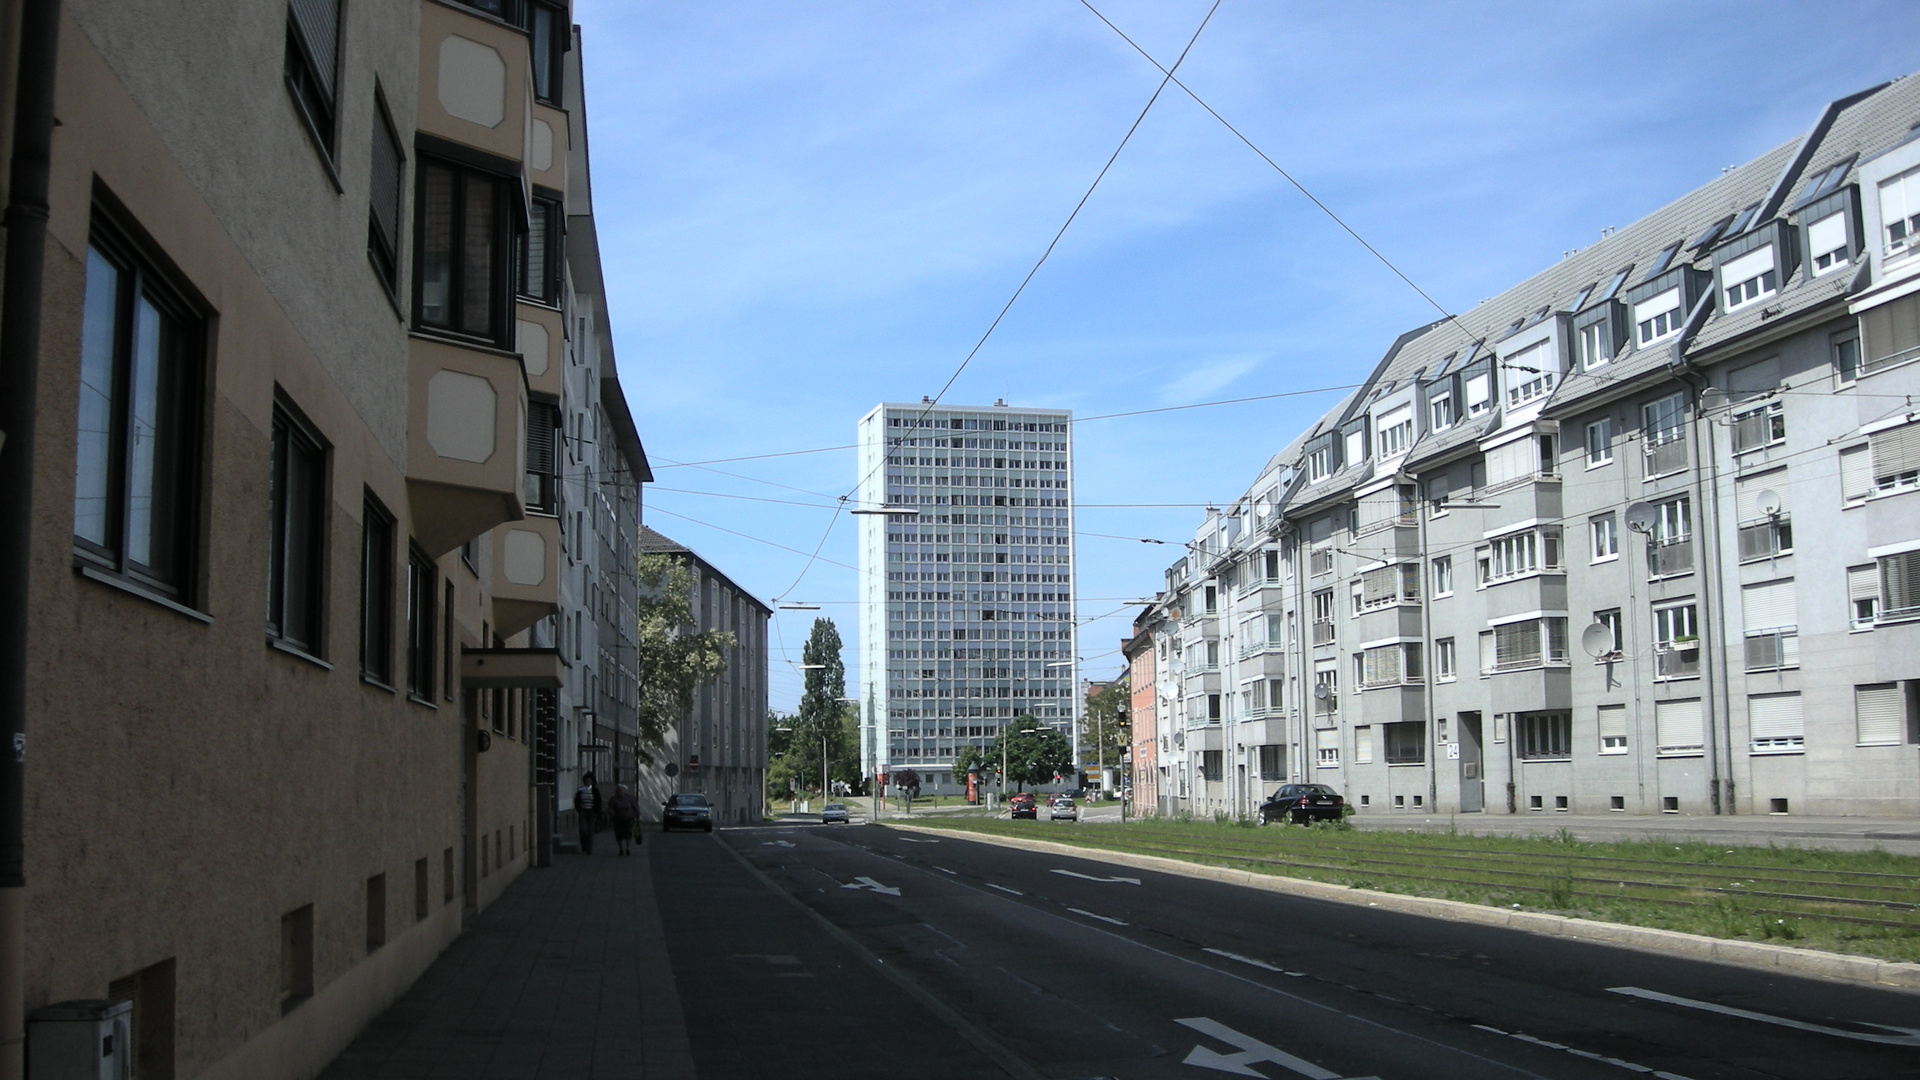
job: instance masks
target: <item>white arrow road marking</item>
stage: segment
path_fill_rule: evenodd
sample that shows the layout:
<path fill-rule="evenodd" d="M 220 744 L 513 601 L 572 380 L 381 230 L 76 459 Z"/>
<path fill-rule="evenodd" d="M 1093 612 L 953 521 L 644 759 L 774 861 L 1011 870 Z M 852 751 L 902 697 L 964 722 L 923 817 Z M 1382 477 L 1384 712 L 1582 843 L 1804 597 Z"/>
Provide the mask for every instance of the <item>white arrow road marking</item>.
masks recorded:
<path fill-rule="evenodd" d="M 1064 869 L 1052 869 L 1053 873 L 1101 883 L 1128 883 L 1138 886 L 1142 884 L 1141 879 L 1129 877 L 1097 877 Z"/>
<path fill-rule="evenodd" d="M 1610 992 L 1802 1030 L 1835 1036 L 1853 1040 L 1889 1045 L 1920 1047 L 1920 1029 L 1874 1024 L 1867 1025 L 1900 1034 L 1884 1035 L 1840 1029 L 1662 993 L 1635 987 L 1613 987 Z"/>
<path fill-rule="evenodd" d="M 1083 909 L 1075 908 L 1067 909 L 1071 912 L 1119 926 L 1127 926 L 1129 924 L 1121 920 L 1097 914 Z"/>
<path fill-rule="evenodd" d="M 764 841 L 761 846 L 778 846 L 786 848 L 794 848 L 796 845 L 790 842 L 782 840 Z"/>
<path fill-rule="evenodd" d="M 1247 1076 L 1266 1078 L 1266 1074 L 1254 1070 L 1250 1065 L 1257 1062 L 1270 1062 L 1313 1080 L 1341 1080 L 1338 1074 L 1284 1052 L 1208 1018 L 1176 1019 L 1175 1022 L 1241 1049 L 1236 1053 L 1226 1055 L 1197 1044 L 1184 1060 L 1184 1064 Z"/>
<path fill-rule="evenodd" d="M 883 885 L 870 877 L 861 876 L 856 878 L 855 882 L 843 884 L 842 888 L 859 890 L 863 889 L 896 897 L 901 895 L 900 889 Z"/>
<path fill-rule="evenodd" d="M 1008 887 L 989 882 L 987 882 L 988 887 L 1017 896 L 1023 896 L 1024 893 Z"/>
<path fill-rule="evenodd" d="M 1304 973 L 1288 970 L 1265 962 L 1260 960 L 1217 948 L 1204 948 L 1205 952 L 1246 964 L 1269 971 L 1295 977 L 1303 977 Z"/>

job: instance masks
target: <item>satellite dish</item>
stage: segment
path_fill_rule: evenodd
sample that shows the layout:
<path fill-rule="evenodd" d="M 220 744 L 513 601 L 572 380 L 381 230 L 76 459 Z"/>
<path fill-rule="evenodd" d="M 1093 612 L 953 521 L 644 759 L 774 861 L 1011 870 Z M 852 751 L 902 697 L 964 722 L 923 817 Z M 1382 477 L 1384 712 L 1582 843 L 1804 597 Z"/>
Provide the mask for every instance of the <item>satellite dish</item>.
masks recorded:
<path fill-rule="evenodd" d="M 1709 386 L 1701 392 L 1701 405 L 1702 411 L 1711 411 L 1731 404 L 1731 398 L 1727 391 L 1717 386 Z"/>
<path fill-rule="evenodd" d="M 1324 701 L 1328 699 L 1330 695 L 1330 691 L 1328 685 L 1324 683 L 1316 683 L 1314 687 L 1314 697 L 1318 700 Z"/>
<path fill-rule="evenodd" d="M 1630 504 L 1624 511 L 1625 521 L 1629 529 L 1642 534 L 1650 534 L 1654 529 L 1658 520 L 1658 510 L 1652 504 L 1643 501 Z"/>
<path fill-rule="evenodd" d="M 1260 503 L 1256 508 L 1256 515 L 1260 518 L 1267 518 L 1272 512 L 1272 507 L 1264 503 Z"/>
<path fill-rule="evenodd" d="M 1613 652 L 1614 637 L 1612 628 L 1602 622 L 1594 622 L 1583 630 L 1581 638 L 1581 646 L 1586 653 L 1597 660 Z"/>
<path fill-rule="evenodd" d="M 1767 489 L 1758 493 L 1755 500 L 1755 507 L 1760 514 L 1770 518 L 1776 518 L 1782 511 L 1782 501 L 1777 492 Z"/>

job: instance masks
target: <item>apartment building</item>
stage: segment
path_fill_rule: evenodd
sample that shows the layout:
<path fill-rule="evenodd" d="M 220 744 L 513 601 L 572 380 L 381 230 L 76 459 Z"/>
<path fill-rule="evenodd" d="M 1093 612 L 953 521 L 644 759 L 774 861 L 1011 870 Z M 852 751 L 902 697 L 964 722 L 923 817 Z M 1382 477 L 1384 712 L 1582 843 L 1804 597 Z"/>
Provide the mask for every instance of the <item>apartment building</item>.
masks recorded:
<path fill-rule="evenodd" d="M 1126 665 L 1131 725 L 1126 764 L 1131 803 L 1137 813 L 1154 814 L 1162 812 L 1157 748 L 1159 733 L 1156 699 L 1153 612 L 1147 609 L 1135 618 L 1131 636 L 1121 640 L 1121 653 Z"/>
<path fill-rule="evenodd" d="M 56 33 L 20 46 L 50 63 L 54 128 L 44 265 L 9 270 L 10 287 L 37 273 L 42 283 L 36 437 L 6 452 L 33 458 L 26 737 L 32 748 L 3 778 L 21 777 L 23 881 L 0 882 L 19 920 L 0 950 L 0 983 L 25 987 L 4 1018 L 15 1064 L 24 1012 L 75 998 L 131 1002 L 131 1059 L 138 1076 L 310 1077 L 426 967 L 474 912 L 501 894 L 550 830 L 561 703 L 592 702 L 603 742 L 632 686 L 618 668 L 620 587 L 602 596 L 580 564 L 604 576 L 631 554 L 646 460 L 616 384 L 591 223 L 576 37 L 563 2 L 214 0 L 189 19 L 156 4 L 67 0 Z M 597 625 L 562 618 L 592 605 Z"/>
<path fill-rule="evenodd" d="M 692 572 L 694 632 L 719 631 L 735 635 L 722 676 L 697 688 L 691 713 L 663 750 L 663 762 L 677 763 L 677 776 L 655 769 L 644 774 L 638 794 L 646 811 L 654 811 L 671 792 L 704 792 L 710 799 L 716 824 L 749 824 L 764 819 L 767 752 L 769 625 L 773 609 L 743 589 L 692 550 L 643 525 L 638 548 L 643 553 L 668 555 L 684 561 Z"/>
<path fill-rule="evenodd" d="M 987 747 L 1013 718 L 1025 716 L 1062 731 L 1079 749 L 1073 572 L 1071 413 L 1063 410 L 946 406 L 925 399 L 919 404 L 882 404 L 858 421 L 860 526 L 861 654 L 859 698 L 876 704 L 864 713 L 860 750 L 869 776 L 885 777 L 905 768 L 917 773 L 923 792 L 963 791 L 966 779 L 950 775 L 959 746 Z"/>
<path fill-rule="evenodd" d="M 1920 267 L 1909 238 L 1920 225 L 1920 82 L 1907 77 L 1828 104 L 1804 136 L 1768 152 L 1463 314 L 1408 331 L 1394 342 L 1361 387 L 1276 456 L 1238 502 L 1208 514 L 1151 610 L 1169 620 L 1155 635 L 1160 706 L 1181 712 L 1160 734 L 1164 781 L 1179 810 L 1245 814 L 1280 780 L 1329 782 L 1363 812 L 1920 814 L 1920 599 L 1920 416 L 1910 404 L 1920 380 Z"/>

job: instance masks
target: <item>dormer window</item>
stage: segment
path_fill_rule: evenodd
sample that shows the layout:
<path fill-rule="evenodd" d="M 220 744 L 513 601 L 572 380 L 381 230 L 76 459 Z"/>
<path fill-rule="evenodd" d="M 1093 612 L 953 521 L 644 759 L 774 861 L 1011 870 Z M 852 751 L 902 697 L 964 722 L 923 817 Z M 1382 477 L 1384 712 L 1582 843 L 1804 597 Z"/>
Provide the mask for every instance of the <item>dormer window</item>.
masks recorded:
<path fill-rule="evenodd" d="M 1357 429 L 1346 433 L 1345 437 L 1343 463 L 1352 464 L 1365 460 L 1365 434 L 1364 429 Z"/>
<path fill-rule="evenodd" d="M 1597 299 L 1601 300 L 1610 299 L 1617 295 L 1634 267 L 1630 264 L 1620 269 L 1609 282 Z"/>
<path fill-rule="evenodd" d="M 1663 250 L 1657 257 L 1654 263 L 1650 268 L 1647 275 L 1647 279 L 1652 279 L 1666 270 L 1681 247 L 1681 243 L 1675 243 Z"/>
<path fill-rule="evenodd" d="M 1844 212 L 1835 212 L 1807 225 L 1807 249 L 1812 277 L 1849 264 L 1851 252 Z"/>
<path fill-rule="evenodd" d="M 1742 210 L 1733 224 L 1727 231 L 1725 235 L 1729 237 L 1735 236 L 1746 229 L 1760 205 L 1756 203 Z"/>
<path fill-rule="evenodd" d="M 1553 389 L 1556 373 L 1553 369 L 1548 341 L 1541 341 L 1505 359 L 1508 407 L 1513 408 L 1546 395 Z"/>
<path fill-rule="evenodd" d="M 1634 305 L 1634 318 L 1637 331 L 1637 343 L 1641 348 L 1675 334 L 1680 329 L 1682 320 L 1680 289 L 1675 287 Z"/>
<path fill-rule="evenodd" d="M 1920 234 L 1920 168 L 1916 168 L 1881 183 L 1879 187 L 1881 218 L 1885 235 L 1885 252 L 1887 257 L 1903 256 L 1911 251 L 1916 243 L 1916 234 Z"/>
<path fill-rule="evenodd" d="M 1730 260 L 1719 269 L 1726 311 L 1733 311 L 1777 292 L 1778 284 L 1773 245 L 1769 244 Z"/>
<path fill-rule="evenodd" d="M 1465 392 L 1467 404 L 1467 416 L 1472 417 L 1482 415 L 1491 409 L 1492 377 L 1491 372 L 1483 372 L 1469 377 L 1465 383 Z"/>
<path fill-rule="evenodd" d="M 1578 357 L 1582 370 L 1590 371 L 1609 362 L 1610 354 L 1606 347 L 1606 326 L 1604 322 L 1594 322 L 1581 328 L 1576 339 L 1576 346 Z"/>
<path fill-rule="evenodd" d="M 1849 155 L 1809 180 L 1798 205 L 1805 206 L 1837 190 L 1854 163 L 1856 157 Z"/>
<path fill-rule="evenodd" d="M 1332 472 L 1331 446 L 1324 446 L 1311 452 L 1308 456 L 1308 473 L 1309 483 L 1318 483 L 1328 478 Z"/>
<path fill-rule="evenodd" d="M 1413 439 L 1414 424 L 1411 405 L 1405 405 L 1388 413 L 1378 421 L 1378 449 L 1381 457 L 1392 457 L 1405 453 L 1409 448 Z"/>
<path fill-rule="evenodd" d="M 1454 397 L 1451 391 L 1443 391 L 1429 398 L 1430 430 L 1441 431 L 1451 427 L 1455 421 Z"/>

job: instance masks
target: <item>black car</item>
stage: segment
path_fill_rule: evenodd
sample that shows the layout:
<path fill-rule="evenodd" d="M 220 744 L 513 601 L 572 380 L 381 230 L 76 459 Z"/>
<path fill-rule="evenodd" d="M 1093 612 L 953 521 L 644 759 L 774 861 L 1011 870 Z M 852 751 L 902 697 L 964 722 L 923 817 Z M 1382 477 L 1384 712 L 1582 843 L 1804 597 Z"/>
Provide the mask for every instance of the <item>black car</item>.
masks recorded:
<path fill-rule="evenodd" d="M 1288 784 L 1280 787 L 1259 809 L 1259 819 L 1262 825 L 1289 821 L 1302 824 L 1315 820 L 1339 821 L 1345 812 L 1344 799 L 1331 788 L 1322 784 Z"/>
<path fill-rule="evenodd" d="M 683 827 L 698 828 L 709 833 L 713 831 L 712 811 L 710 802 L 704 794 L 694 793 L 683 793 L 670 796 L 663 807 L 662 832 Z"/>
<path fill-rule="evenodd" d="M 1037 820 L 1037 802 L 1034 796 L 1028 793 L 1017 793 L 1009 798 L 1009 813 L 1011 819 L 1025 818 Z"/>

